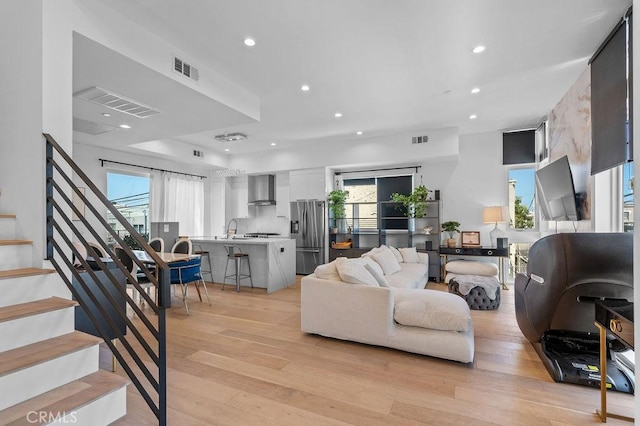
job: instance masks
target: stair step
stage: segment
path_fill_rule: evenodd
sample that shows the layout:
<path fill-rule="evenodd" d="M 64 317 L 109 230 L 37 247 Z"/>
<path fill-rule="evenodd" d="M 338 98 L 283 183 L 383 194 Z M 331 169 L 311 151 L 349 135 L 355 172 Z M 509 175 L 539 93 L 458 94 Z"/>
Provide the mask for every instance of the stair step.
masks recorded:
<path fill-rule="evenodd" d="M 102 339 L 80 332 L 75 331 L 64 335 L 31 344 L 0 353 L 0 377 L 19 371 L 55 358 L 99 344 Z"/>
<path fill-rule="evenodd" d="M 130 381 L 118 375 L 99 370 L 99 371 L 64 385 L 26 401 L 6 409 L 0 412 L 0 418 L 4 424 L 15 426 L 23 425 L 46 424 L 35 420 L 40 420 L 36 415 L 28 413 L 50 413 L 54 416 L 59 415 L 60 420 L 66 415 L 68 422 L 77 423 L 77 410 L 97 400 L 103 396 L 113 392 L 127 385 Z"/>
<path fill-rule="evenodd" d="M 51 297 L 51 298 L 30 302 L 14 305 L 4 307 L 0 307 L 0 323 L 30 316 L 67 308 L 79 305 L 76 301 L 64 299 L 56 297 Z"/>
<path fill-rule="evenodd" d="M 53 269 L 31 268 L 23 268 L 7 270 L 0 270 L 0 280 L 4 279 L 17 278 L 31 276 L 44 275 L 49 274 L 57 272 Z"/>
<path fill-rule="evenodd" d="M 0 240 L 0 246 L 23 245 L 31 245 L 33 242 L 30 240 L 21 240 L 11 239 L 9 240 Z"/>

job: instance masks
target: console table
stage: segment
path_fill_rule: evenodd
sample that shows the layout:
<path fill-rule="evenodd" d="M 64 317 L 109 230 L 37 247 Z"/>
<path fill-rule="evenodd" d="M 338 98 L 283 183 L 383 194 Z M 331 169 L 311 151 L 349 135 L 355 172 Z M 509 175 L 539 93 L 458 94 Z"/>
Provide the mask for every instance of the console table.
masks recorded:
<path fill-rule="evenodd" d="M 595 300 L 595 324 L 599 331 L 600 353 L 600 379 L 601 405 L 600 409 L 596 411 L 602 422 L 606 422 L 607 416 L 619 419 L 633 422 L 634 418 L 608 412 L 606 406 L 607 376 L 607 355 L 608 351 L 607 338 L 607 333 L 610 333 L 630 349 L 634 350 L 634 320 L 633 315 L 634 303 L 621 300 Z"/>
<path fill-rule="evenodd" d="M 447 262 L 448 256 L 465 257 L 490 257 L 498 259 L 499 279 L 503 290 L 509 290 L 505 283 L 504 274 L 504 260 L 508 258 L 509 254 L 508 248 L 480 247 L 452 247 L 441 246 L 439 252 L 442 260 L 441 271 L 441 276 L 445 278 L 445 265 Z"/>

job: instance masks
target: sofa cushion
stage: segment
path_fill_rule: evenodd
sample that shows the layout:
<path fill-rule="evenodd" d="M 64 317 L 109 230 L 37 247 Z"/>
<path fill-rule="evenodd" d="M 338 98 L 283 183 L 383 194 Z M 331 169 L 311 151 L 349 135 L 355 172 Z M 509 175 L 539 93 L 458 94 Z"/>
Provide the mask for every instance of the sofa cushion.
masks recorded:
<path fill-rule="evenodd" d="M 394 320 L 400 324 L 407 326 L 413 326 L 441 330 L 459 331 L 461 332 L 468 331 L 472 325 L 472 320 L 468 305 L 463 299 L 451 294 L 437 291 L 426 290 L 422 290 L 423 295 L 419 295 L 411 300 L 404 300 L 395 304 L 394 311 Z"/>
<path fill-rule="evenodd" d="M 378 264 L 378 268 L 374 267 L 371 263 L 366 263 L 364 266 L 371 274 L 376 280 L 379 286 L 382 287 L 389 287 L 389 284 L 382 271 Z"/>
<path fill-rule="evenodd" d="M 392 246 L 387 247 L 389 248 L 395 257 L 398 263 L 402 263 L 404 260 L 399 250 L 396 248 Z"/>
<path fill-rule="evenodd" d="M 400 253 L 402 257 L 404 263 L 418 263 L 419 261 L 417 252 L 416 247 L 410 247 L 406 248 L 399 248 L 398 250 Z"/>
<path fill-rule="evenodd" d="M 371 273 L 366 269 L 364 264 L 358 259 L 345 259 L 338 262 L 336 267 L 341 280 L 346 283 L 361 284 L 378 287 L 379 285 L 377 281 Z"/>
<path fill-rule="evenodd" d="M 318 265 L 314 271 L 315 276 L 321 279 L 341 281 L 336 267 L 337 263 L 337 259 L 327 264 Z"/>
<path fill-rule="evenodd" d="M 377 262 L 381 267 L 383 271 L 385 276 L 393 274 L 401 270 L 401 268 L 396 258 L 390 250 L 383 250 L 372 255 L 373 260 Z"/>
<path fill-rule="evenodd" d="M 446 263 L 445 270 L 454 274 L 469 275 L 493 276 L 498 275 L 498 266 L 494 263 L 474 261 L 464 260 L 455 260 Z"/>
<path fill-rule="evenodd" d="M 390 287 L 401 288 L 409 288 L 413 289 L 418 288 L 424 288 L 427 280 L 426 274 L 427 276 L 428 266 L 422 263 L 401 263 L 401 271 L 390 275 L 385 275 Z"/>
<path fill-rule="evenodd" d="M 390 287 L 384 275 L 384 273 L 380 265 L 376 262 L 370 257 L 366 256 L 359 259 L 365 266 L 365 267 L 374 277 L 378 283 L 382 287 Z"/>

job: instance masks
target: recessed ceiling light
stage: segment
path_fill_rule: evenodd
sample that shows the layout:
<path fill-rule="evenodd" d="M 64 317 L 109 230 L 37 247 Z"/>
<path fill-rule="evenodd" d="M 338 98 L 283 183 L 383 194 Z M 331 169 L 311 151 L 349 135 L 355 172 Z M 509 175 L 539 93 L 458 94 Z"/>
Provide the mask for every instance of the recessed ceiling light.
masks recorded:
<path fill-rule="evenodd" d="M 342 113 L 338 112 L 337 111 L 334 115 L 335 118 L 341 118 L 343 116 Z"/>
<path fill-rule="evenodd" d="M 102 113 L 102 116 L 106 117 L 110 117 L 111 115 L 108 113 Z"/>
<path fill-rule="evenodd" d="M 118 127 L 125 129 L 130 129 L 131 127 L 131 126 L 126 124 L 122 124 Z"/>
<path fill-rule="evenodd" d="M 255 40 L 249 37 L 244 40 L 244 44 L 249 47 L 254 47 L 256 43 Z"/>
<path fill-rule="evenodd" d="M 274 146 L 276 146 L 276 144 L 277 143 L 273 142 L 269 145 Z"/>
<path fill-rule="evenodd" d="M 361 135 L 364 133 L 361 131 L 357 131 L 356 133 L 357 135 Z"/>
<path fill-rule="evenodd" d="M 224 150 L 225 152 L 229 152 L 231 150 L 229 148 L 225 148 Z"/>
<path fill-rule="evenodd" d="M 477 118 L 477 115 L 475 114 L 471 114 L 469 117 L 469 119 L 473 119 L 472 120 Z"/>
<path fill-rule="evenodd" d="M 476 94 L 480 92 L 480 89 L 476 87 L 475 89 L 474 87 L 471 91 L 472 94 Z"/>
<path fill-rule="evenodd" d="M 477 54 L 482 52 L 486 50 L 486 47 L 482 45 L 477 45 L 479 46 L 474 47 L 472 51 L 472 52 Z"/>
<path fill-rule="evenodd" d="M 305 92 L 310 90 L 310 86 L 306 84 L 305 84 L 301 86 L 301 90 Z"/>

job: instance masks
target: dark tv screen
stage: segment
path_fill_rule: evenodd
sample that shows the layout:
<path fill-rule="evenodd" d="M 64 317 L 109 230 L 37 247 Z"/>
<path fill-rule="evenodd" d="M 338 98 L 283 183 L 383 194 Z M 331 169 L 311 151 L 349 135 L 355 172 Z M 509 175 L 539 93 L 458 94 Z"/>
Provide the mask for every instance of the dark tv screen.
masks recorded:
<path fill-rule="evenodd" d="M 536 171 L 536 187 L 541 214 L 543 219 L 549 221 L 575 221 L 580 219 L 573 179 L 567 156 L 565 156 Z"/>

